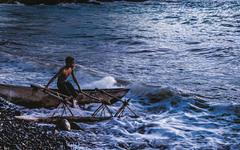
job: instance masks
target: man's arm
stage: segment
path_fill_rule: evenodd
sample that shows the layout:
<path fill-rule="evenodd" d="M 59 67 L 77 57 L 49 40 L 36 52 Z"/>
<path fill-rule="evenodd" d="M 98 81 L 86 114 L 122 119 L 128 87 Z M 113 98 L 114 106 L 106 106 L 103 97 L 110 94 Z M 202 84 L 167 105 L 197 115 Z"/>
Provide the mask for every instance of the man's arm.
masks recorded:
<path fill-rule="evenodd" d="M 78 89 L 81 93 L 81 89 L 77 79 L 75 75 L 74 71 L 73 69 L 72 74 L 73 80 L 76 84 L 78 87 Z"/>
<path fill-rule="evenodd" d="M 58 71 L 59 72 L 55 74 L 49 81 L 45 87 L 45 88 L 49 88 L 48 87 L 60 74 L 63 68 L 62 68 Z"/>

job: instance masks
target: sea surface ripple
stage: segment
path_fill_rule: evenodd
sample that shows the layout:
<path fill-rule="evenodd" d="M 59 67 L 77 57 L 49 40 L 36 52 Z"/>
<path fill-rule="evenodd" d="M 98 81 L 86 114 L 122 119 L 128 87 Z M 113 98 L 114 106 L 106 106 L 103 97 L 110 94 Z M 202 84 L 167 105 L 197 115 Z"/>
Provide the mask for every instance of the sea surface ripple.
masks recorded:
<path fill-rule="evenodd" d="M 240 82 L 239 78 L 240 68 L 240 0 L 168 0 L 156 1 L 155 0 L 139 3 L 124 2 L 102 3 L 101 5 L 77 4 L 61 4 L 53 6 L 40 5 L 28 6 L 21 4 L 10 5 L 0 4 L 0 83 L 23 85 L 34 83 L 45 85 L 51 77 L 64 62 L 64 58 L 69 55 L 75 56 L 77 63 L 76 67 L 78 79 L 83 88 L 102 88 L 125 87 L 130 88 L 130 92 L 123 98 L 132 98 L 130 106 L 142 117 L 136 118 L 124 117 L 120 119 L 115 118 L 111 120 L 95 124 L 79 124 L 86 130 L 77 132 L 62 132 L 66 135 L 78 137 L 85 140 L 82 145 L 70 144 L 75 149 L 191 149 L 230 149 L 235 150 L 240 149 Z M 52 110 L 40 109 L 31 110 L 23 108 L 27 115 L 44 115 L 51 114 Z M 88 107 L 86 111 L 93 112 L 93 107 Z M 118 109 L 114 105 L 111 109 Z M 77 109 L 74 113 L 80 113 Z"/>

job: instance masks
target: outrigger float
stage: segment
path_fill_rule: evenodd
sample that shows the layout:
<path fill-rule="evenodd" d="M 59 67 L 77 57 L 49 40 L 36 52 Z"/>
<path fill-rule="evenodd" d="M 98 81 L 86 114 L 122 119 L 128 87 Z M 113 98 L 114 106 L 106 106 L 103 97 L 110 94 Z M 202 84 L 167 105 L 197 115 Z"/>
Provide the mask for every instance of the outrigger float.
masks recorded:
<path fill-rule="evenodd" d="M 81 117 L 83 116 L 74 116 L 69 105 L 71 104 L 69 101 L 70 97 L 62 94 L 56 89 L 46 89 L 39 85 L 33 84 L 29 87 L 25 86 L 18 86 L 14 85 L 0 84 L 0 96 L 13 103 L 19 105 L 24 106 L 28 108 L 63 108 L 60 116 L 55 116 L 56 112 L 53 113 L 51 117 L 39 118 L 30 119 L 23 116 L 17 116 L 16 118 L 30 121 L 39 122 L 54 122 L 58 119 L 65 119 L 72 120 L 76 122 L 91 122 L 104 120 L 109 119 L 112 117 L 122 117 L 126 108 L 133 114 L 133 117 L 137 117 L 137 114 L 129 107 L 129 103 L 130 99 L 126 100 L 121 99 L 128 93 L 129 89 L 124 88 L 106 89 L 85 89 L 81 91 L 75 91 L 80 94 L 75 99 L 78 105 L 83 105 L 95 103 L 99 103 L 99 107 L 96 110 L 91 116 Z M 114 114 L 109 107 L 119 101 L 123 104 L 120 107 Z M 64 116 L 67 114 L 67 110 L 70 112 L 71 116 Z M 105 115 L 110 114 L 107 116 Z"/>

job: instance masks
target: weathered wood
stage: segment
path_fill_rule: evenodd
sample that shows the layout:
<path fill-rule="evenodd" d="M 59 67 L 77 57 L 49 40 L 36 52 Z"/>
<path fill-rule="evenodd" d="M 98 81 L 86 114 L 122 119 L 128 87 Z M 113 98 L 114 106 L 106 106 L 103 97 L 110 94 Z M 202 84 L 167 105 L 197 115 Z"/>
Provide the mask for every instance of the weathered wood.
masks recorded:
<path fill-rule="evenodd" d="M 30 108 L 42 108 L 40 107 L 47 108 L 56 108 L 59 104 L 61 101 L 57 98 L 55 94 L 54 95 L 48 94 L 43 91 L 43 89 L 41 89 L 34 87 L 19 86 L 13 85 L 0 84 L 0 96 L 4 97 L 5 98 L 9 101 L 16 104 L 24 106 Z M 81 105 L 93 103 L 105 103 L 109 105 L 110 105 L 118 101 L 129 91 L 129 89 L 121 88 L 118 88 L 114 89 L 104 89 L 104 92 L 105 91 L 118 98 L 118 99 L 109 96 L 94 89 L 85 89 L 82 91 L 86 94 L 80 93 L 78 92 L 80 91 L 75 91 L 80 94 L 79 95 L 77 99 L 77 103 Z M 50 89 L 53 91 L 58 92 L 58 90 L 54 89 Z M 94 97 L 98 99 L 94 99 L 91 97 Z"/>
<path fill-rule="evenodd" d="M 114 98 L 122 102 L 123 104 L 114 116 L 116 117 L 120 117 L 120 115 L 124 112 L 125 108 L 128 108 L 131 113 L 134 114 L 134 117 L 138 117 L 138 115 L 128 106 L 129 104 L 130 99 L 128 100 L 122 101 L 124 100 L 117 98 L 119 97 L 114 97 L 116 96 L 112 95 L 109 93 L 101 89 L 95 89 L 105 94 L 110 97 Z"/>
<path fill-rule="evenodd" d="M 23 120 L 30 122 L 43 123 L 54 123 L 54 124 L 58 122 L 58 121 L 62 119 L 66 119 L 70 122 L 80 122 L 87 123 L 98 122 L 108 120 L 112 118 L 110 117 L 89 117 L 73 116 L 65 116 L 59 117 L 61 116 L 47 117 L 40 117 L 24 116 L 15 116 L 16 119 Z"/>

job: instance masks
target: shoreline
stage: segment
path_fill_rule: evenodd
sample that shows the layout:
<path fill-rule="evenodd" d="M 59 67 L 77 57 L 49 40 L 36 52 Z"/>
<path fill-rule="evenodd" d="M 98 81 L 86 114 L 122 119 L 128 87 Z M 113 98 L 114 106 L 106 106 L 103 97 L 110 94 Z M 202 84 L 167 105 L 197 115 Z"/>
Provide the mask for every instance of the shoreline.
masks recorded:
<path fill-rule="evenodd" d="M 17 108 L 8 104 L 2 100 L 0 97 L 0 149 L 71 149 L 68 143 L 77 142 L 76 139 L 71 138 L 67 137 L 61 136 L 61 134 L 54 134 L 53 129 L 54 131 L 54 127 L 46 126 L 40 126 L 35 123 L 30 123 L 22 120 L 18 120 L 13 116 L 20 115 L 21 111 Z"/>

